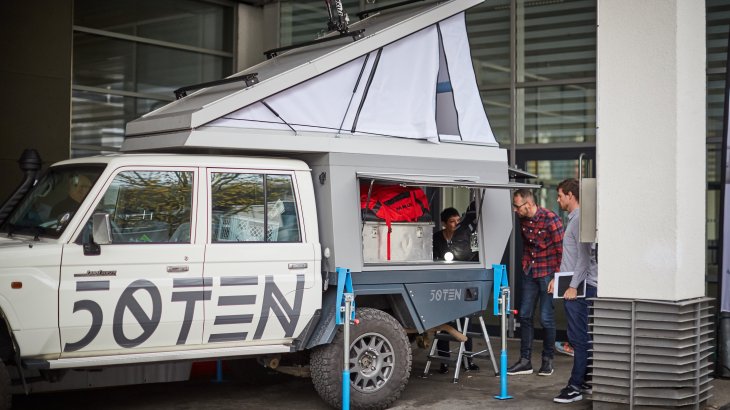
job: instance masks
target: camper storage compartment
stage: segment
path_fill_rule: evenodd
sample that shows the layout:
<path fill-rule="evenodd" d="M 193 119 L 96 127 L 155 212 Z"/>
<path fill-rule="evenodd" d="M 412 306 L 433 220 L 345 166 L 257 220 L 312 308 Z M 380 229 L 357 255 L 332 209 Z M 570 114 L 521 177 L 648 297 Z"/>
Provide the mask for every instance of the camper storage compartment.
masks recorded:
<path fill-rule="evenodd" d="M 364 263 L 422 262 L 433 262 L 433 222 L 392 222 L 390 236 L 390 258 L 388 258 L 388 225 L 383 221 L 364 221 L 362 233 L 363 253 Z"/>

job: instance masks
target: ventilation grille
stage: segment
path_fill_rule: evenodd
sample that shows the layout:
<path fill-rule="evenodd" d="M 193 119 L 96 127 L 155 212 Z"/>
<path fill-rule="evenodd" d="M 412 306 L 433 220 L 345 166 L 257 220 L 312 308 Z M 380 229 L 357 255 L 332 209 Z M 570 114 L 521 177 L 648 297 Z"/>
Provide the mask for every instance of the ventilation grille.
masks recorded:
<path fill-rule="evenodd" d="M 632 407 L 654 406 L 665 408 L 693 406 L 699 409 L 699 404 L 710 398 L 711 380 L 710 360 L 713 348 L 712 298 L 700 298 L 676 302 L 660 301 L 598 298 L 593 303 L 591 332 L 593 336 L 592 364 L 593 401 L 624 404 Z"/>

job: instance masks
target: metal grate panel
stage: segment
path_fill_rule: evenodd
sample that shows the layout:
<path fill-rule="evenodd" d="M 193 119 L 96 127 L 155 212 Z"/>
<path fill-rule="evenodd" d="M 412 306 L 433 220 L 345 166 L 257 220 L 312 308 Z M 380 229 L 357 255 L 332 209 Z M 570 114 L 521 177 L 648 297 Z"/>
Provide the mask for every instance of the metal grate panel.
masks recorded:
<path fill-rule="evenodd" d="M 676 302 L 664 301 L 610 299 L 596 298 L 591 313 L 591 332 L 593 337 L 592 356 L 593 363 L 591 369 L 594 407 L 601 407 L 610 403 L 627 405 L 632 409 L 636 407 L 663 408 L 690 407 L 699 409 L 701 404 L 711 397 L 711 358 L 714 347 L 713 341 L 712 298 L 700 298 Z"/>

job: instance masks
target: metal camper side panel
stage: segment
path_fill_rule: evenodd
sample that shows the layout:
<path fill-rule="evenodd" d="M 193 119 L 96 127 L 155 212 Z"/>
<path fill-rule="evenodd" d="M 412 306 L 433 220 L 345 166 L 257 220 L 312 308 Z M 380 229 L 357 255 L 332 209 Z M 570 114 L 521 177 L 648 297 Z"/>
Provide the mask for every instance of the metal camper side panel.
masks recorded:
<path fill-rule="evenodd" d="M 330 256 L 324 263 L 324 269 L 333 273 L 336 267 L 346 267 L 355 272 L 382 270 L 383 266 L 371 267 L 365 266 L 362 246 L 363 226 L 360 216 L 359 190 L 357 173 L 377 173 L 437 175 L 468 175 L 478 177 L 480 181 L 503 184 L 507 182 L 507 170 L 506 151 L 493 147 L 474 147 L 475 150 L 486 150 L 484 158 L 494 157 L 494 151 L 504 152 L 504 160 L 484 160 L 407 156 L 394 157 L 390 155 L 339 153 L 303 154 L 294 156 L 307 162 L 312 169 L 322 248 L 330 249 Z M 480 250 L 483 256 L 480 266 L 489 269 L 492 263 L 500 262 L 512 228 L 510 214 L 510 192 L 504 189 L 486 189 L 480 224 L 481 235 Z M 389 270 L 423 270 L 428 264 L 422 263 L 390 265 Z M 427 269 L 442 269 L 446 267 L 431 264 Z"/>

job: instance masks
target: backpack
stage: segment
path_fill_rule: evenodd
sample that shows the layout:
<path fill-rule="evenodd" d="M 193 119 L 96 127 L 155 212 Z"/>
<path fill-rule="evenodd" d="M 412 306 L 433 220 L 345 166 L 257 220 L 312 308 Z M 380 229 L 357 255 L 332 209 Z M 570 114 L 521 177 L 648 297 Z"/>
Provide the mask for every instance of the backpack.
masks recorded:
<path fill-rule="evenodd" d="M 427 198 L 423 190 L 417 187 L 404 187 L 397 185 L 383 185 L 375 184 L 371 186 L 367 184 L 360 184 L 360 198 L 363 220 L 383 220 L 388 227 L 387 246 L 387 260 L 390 260 L 390 235 L 392 231 L 391 222 L 407 222 L 432 221 Z"/>

